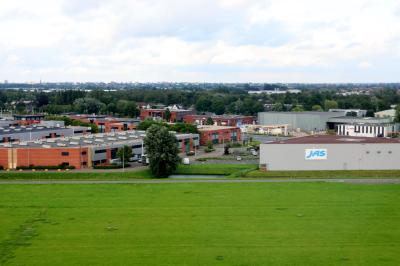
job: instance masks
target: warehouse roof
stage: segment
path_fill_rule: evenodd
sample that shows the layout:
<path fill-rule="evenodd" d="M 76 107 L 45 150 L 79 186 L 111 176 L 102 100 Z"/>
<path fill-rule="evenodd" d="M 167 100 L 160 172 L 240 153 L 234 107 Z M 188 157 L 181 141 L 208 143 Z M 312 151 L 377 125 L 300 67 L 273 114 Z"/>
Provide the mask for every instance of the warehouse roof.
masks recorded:
<path fill-rule="evenodd" d="M 391 119 L 389 118 L 366 117 L 355 117 L 347 116 L 343 116 L 341 117 L 337 117 L 329 118 L 328 121 L 330 123 L 348 123 L 367 124 L 387 124 L 391 123 Z"/>
<path fill-rule="evenodd" d="M 25 147 L 48 148 L 70 148 L 89 147 L 87 146 L 95 147 L 118 146 L 132 144 L 137 143 L 141 143 L 143 138 L 145 135 L 145 131 L 141 131 L 129 130 L 131 131 L 126 131 L 107 133 L 90 134 L 84 135 L 80 135 L 69 137 L 53 138 L 43 139 L 32 141 L 20 141 L 12 143 L 6 143 L 0 144 L 0 148 L 21 148 Z M 196 134 L 184 134 L 174 133 L 177 139 L 179 140 L 192 137 L 192 139 L 199 136 Z"/>
<path fill-rule="evenodd" d="M 331 135 L 314 135 L 310 136 L 295 138 L 267 143 L 268 144 L 352 144 L 383 143 L 395 143 L 400 144 L 400 139 L 388 138 L 380 138 L 358 137 L 345 136 Z"/>
<path fill-rule="evenodd" d="M 202 125 L 204 126 L 199 126 L 198 129 L 200 131 L 215 131 L 220 130 L 233 129 L 237 129 L 237 127 L 231 126 L 223 126 L 207 125 Z"/>

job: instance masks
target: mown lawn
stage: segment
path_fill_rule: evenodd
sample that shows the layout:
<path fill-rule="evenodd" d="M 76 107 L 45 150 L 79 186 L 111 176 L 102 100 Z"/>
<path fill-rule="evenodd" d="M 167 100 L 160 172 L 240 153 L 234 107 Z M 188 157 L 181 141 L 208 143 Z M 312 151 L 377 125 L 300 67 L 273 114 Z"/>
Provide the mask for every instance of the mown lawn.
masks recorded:
<path fill-rule="evenodd" d="M 215 175 L 229 175 L 237 173 L 244 171 L 253 170 L 258 168 L 258 166 L 253 164 L 209 164 L 205 163 L 203 164 L 181 165 L 179 165 L 178 170 L 177 168 L 176 174 L 197 174 L 208 175 L 206 174 Z"/>
<path fill-rule="evenodd" d="M 363 185 L 328 183 L 234 183 L 214 184 L 210 183 L 194 184 L 180 184 L 94 185 L 0 185 L 0 265 L 308 265 L 400 265 L 400 185 Z"/>
<path fill-rule="evenodd" d="M 254 170 L 246 173 L 244 177 L 259 178 L 400 178 L 400 170 L 341 170 L 309 171 L 266 171 Z"/>
<path fill-rule="evenodd" d="M 81 179 L 88 180 L 102 180 L 125 179 L 132 179 L 151 178 L 153 177 L 149 170 L 145 169 L 145 170 L 132 171 L 120 172 L 103 172 L 100 170 L 94 170 L 91 172 L 75 172 L 72 170 L 68 172 L 53 172 L 35 171 L 37 172 L 26 171 L 20 172 L 16 171 L 8 172 L 4 171 L 0 172 L 0 180 L 25 179 L 50 179 L 54 180 L 65 179 L 77 180 Z"/>

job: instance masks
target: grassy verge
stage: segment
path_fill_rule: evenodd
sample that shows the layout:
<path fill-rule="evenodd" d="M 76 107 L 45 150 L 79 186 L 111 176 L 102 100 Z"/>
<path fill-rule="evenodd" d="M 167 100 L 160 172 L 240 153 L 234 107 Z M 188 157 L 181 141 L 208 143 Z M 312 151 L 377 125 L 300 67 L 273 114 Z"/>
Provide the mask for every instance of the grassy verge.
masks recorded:
<path fill-rule="evenodd" d="M 74 179 L 91 180 L 101 180 L 124 179 L 130 179 L 153 178 L 149 170 L 139 170 L 141 171 L 129 172 L 91 172 L 87 173 L 79 172 L 26 172 L 0 172 L 0 180 L 26 179 L 53 179 L 55 180 L 60 179 L 76 180 Z"/>
<path fill-rule="evenodd" d="M 400 185 L 363 185 L 328 183 L 316 183 L 190 184 L 97 185 L 2 185 L 0 196 L 0 265 L 131 265 L 262 265 L 333 266 L 340 265 L 390 266 L 400 265 L 400 214 Z"/>
<path fill-rule="evenodd" d="M 243 177 L 254 178 L 400 178 L 400 170 L 362 170 L 356 171 L 352 170 L 318 171 L 268 171 L 266 172 L 257 170 L 253 170 L 246 173 Z"/>
<path fill-rule="evenodd" d="M 251 164 L 196 164 L 194 165 L 180 165 L 175 173 L 176 174 L 186 174 L 217 175 L 229 175 L 236 174 L 242 171 L 249 170 L 249 169 L 253 170 L 257 168 L 257 165 Z"/>

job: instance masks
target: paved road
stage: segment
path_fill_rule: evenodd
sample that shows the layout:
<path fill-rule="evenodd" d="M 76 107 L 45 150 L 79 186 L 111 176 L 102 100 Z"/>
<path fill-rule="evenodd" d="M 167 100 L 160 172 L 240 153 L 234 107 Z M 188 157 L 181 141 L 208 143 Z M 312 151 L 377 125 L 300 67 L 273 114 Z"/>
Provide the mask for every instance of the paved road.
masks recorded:
<path fill-rule="evenodd" d="M 15 184 L 30 184 L 34 185 L 43 184 L 153 184 L 176 183 L 310 183 L 315 182 L 338 183 L 367 184 L 400 184 L 400 179 L 204 179 L 200 180 L 188 179 L 184 180 L 180 179 L 173 179 L 151 179 L 111 180 L 16 180 L 0 181 L 0 185 Z"/>

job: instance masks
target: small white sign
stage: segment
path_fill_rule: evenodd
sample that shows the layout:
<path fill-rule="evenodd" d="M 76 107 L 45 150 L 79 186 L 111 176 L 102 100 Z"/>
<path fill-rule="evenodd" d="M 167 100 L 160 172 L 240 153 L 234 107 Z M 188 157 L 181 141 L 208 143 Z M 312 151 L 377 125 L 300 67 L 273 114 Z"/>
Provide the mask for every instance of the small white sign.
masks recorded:
<path fill-rule="evenodd" d="M 308 160 L 327 160 L 327 158 L 328 154 L 327 149 L 305 149 L 305 159 Z"/>

